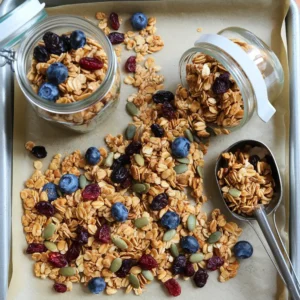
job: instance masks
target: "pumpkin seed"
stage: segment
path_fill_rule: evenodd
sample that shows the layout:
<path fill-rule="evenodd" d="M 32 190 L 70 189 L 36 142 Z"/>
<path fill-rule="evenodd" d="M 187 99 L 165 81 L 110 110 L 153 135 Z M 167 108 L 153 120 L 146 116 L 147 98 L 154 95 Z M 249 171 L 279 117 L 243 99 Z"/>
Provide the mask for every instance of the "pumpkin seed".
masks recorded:
<path fill-rule="evenodd" d="M 113 163 L 114 155 L 113 151 L 112 153 L 111 151 L 107 156 L 105 160 L 104 166 L 105 165 L 107 167 L 111 167 Z"/>
<path fill-rule="evenodd" d="M 209 237 L 207 241 L 209 241 L 207 242 L 211 244 L 215 243 L 221 238 L 222 234 L 220 231 L 215 231 L 217 232 L 212 233 Z"/>
<path fill-rule="evenodd" d="M 171 229 L 171 230 L 166 231 L 163 237 L 163 241 L 165 241 L 165 242 L 169 241 L 175 236 L 176 232 L 176 231 L 175 229 Z"/>
<path fill-rule="evenodd" d="M 177 161 L 184 164 L 189 164 L 189 159 L 187 158 L 176 158 L 176 162 Z"/>
<path fill-rule="evenodd" d="M 204 255 L 201 253 L 195 253 L 191 255 L 189 259 L 190 262 L 193 263 L 197 263 L 201 262 L 204 258 Z"/>
<path fill-rule="evenodd" d="M 63 194 L 59 188 L 57 187 L 56 189 L 57 193 L 59 196 L 59 197 L 63 197 Z"/>
<path fill-rule="evenodd" d="M 133 139 L 134 136 L 136 132 L 136 126 L 132 124 L 129 124 L 126 130 L 125 135 L 126 133 L 126 138 L 129 140 Z"/>
<path fill-rule="evenodd" d="M 122 264 L 122 259 L 120 258 L 115 258 L 112 262 L 110 267 L 110 271 L 112 272 L 116 272 L 121 268 Z"/>
<path fill-rule="evenodd" d="M 188 166 L 185 164 L 179 164 L 178 166 L 177 164 L 174 168 L 174 169 L 177 174 L 181 174 L 187 171 L 188 170 Z"/>
<path fill-rule="evenodd" d="M 170 249 L 171 253 L 173 257 L 178 257 L 179 255 L 179 251 L 177 246 L 175 245 L 177 244 L 171 244 Z"/>
<path fill-rule="evenodd" d="M 87 179 L 86 179 L 85 175 L 81 174 L 83 175 L 80 175 L 79 180 L 79 187 L 82 189 L 86 188 L 85 187 L 88 183 Z"/>
<path fill-rule="evenodd" d="M 196 226 L 196 218 L 195 216 L 191 214 L 191 216 L 190 214 L 187 220 L 187 226 L 188 230 L 192 232 L 192 230 L 193 232 Z"/>
<path fill-rule="evenodd" d="M 188 129 L 187 128 L 184 132 L 185 137 L 191 142 L 195 141 L 194 140 L 194 138 L 192 132 Z"/>
<path fill-rule="evenodd" d="M 51 224 L 48 224 L 45 228 L 43 232 L 43 238 L 47 240 L 51 238 L 54 233 L 56 229 L 56 227 L 53 223 L 49 223 Z"/>
<path fill-rule="evenodd" d="M 154 278 L 154 277 L 151 271 L 147 270 L 143 270 L 142 273 L 142 274 L 148 281 L 152 281 Z"/>
<path fill-rule="evenodd" d="M 201 166 L 197 166 L 196 170 L 198 174 L 201 178 L 204 178 L 204 174 L 203 169 Z"/>
<path fill-rule="evenodd" d="M 44 244 L 47 249 L 53 252 L 57 252 L 58 251 L 57 247 L 55 243 L 49 241 L 45 241 Z"/>
<path fill-rule="evenodd" d="M 75 275 L 76 273 L 75 269 L 72 267 L 63 267 L 62 269 L 61 267 L 59 271 L 60 275 L 68 277 L 71 276 Z"/>
<path fill-rule="evenodd" d="M 150 184 L 146 183 L 145 182 L 146 189 L 144 193 L 147 193 L 148 192 L 150 188 Z"/>
<path fill-rule="evenodd" d="M 128 248 L 128 246 L 124 240 L 118 237 L 113 237 L 111 238 L 113 243 L 113 244 L 119 248 L 119 249 L 124 250 Z"/>
<path fill-rule="evenodd" d="M 231 196 L 235 197 L 239 197 L 241 195 L 241 191 L 239 191 L 239 190 L 234 188 L 230 188 L 229 191 L 228 191 Z"/>
<path fill-rule="evenodd" d="M 140 154 L 136 154 L 135 153 L 134 158 L 137 164 L 141 167 L 145 166 L 144 165 L 144 159 Z"/>
<path fill-rule="evenodd" d="M 139 113 L 139 109 L 136 107 L 134 103 L 130 102 L 129 101 L 126 105 L 126 109 L 128 113 L 132 116 L 137 116 Z"/>
<path fill-rule="evenodd" d="M 141 183 L 137 183 L 132 186 L 132 190 L 136 193 L 137 193 L 141 194 L 146 192 L 147 188 L 148 187 L 144 184 Z"/>
<path fill-rule="evenodd" d="M 131 283 L 132 287 L 137 289 L 141 286 L 140 285 L 138 278 L 133 274 L 130 274 L 129 277 L 129 282 Z"/>
<path fill-rule="evenodd" d="M 149 219 L 146 217 L 142 217 L 135 220 L 135 225 L 137 228 L 141 228 L 147 226 L 149 223 Z"/>

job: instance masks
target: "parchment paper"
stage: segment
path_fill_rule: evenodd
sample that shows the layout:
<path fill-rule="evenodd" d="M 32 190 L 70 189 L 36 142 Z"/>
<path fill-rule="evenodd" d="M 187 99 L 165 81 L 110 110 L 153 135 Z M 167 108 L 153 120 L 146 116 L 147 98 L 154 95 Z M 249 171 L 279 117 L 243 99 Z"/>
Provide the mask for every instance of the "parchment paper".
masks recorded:
<path fill-rule="evenodd" d="M 103 11 L 107 13 L 114 11 L 118 12 L 124 21 L 120 30 L 129 29 L 128 16 L 137 11 L 143 11 L 149 16 L 156 16 L 158 31 L 165 42 L 165 48 L 159 53 L 153 55 L 162 69 L 161 73 L 165 75 L 165 88 L 174 91 L 179 81 L 178 62 L 183 52 L 191 47 L 200 34 L 195 29 L 202 27 L 204 33 L 215 33 L 226 27 L 233 26 L 243 27 L 255 33 L 269 45 L 280 58 L 285 70 L 286 80 L 284 91 L 275 104 L 277 113 L 267 125 L 255 116 L 243 129 L 228 136 L 222 136 L 213 139 L 208 153 L 205 158 L 205 190 L 210 202 L 204 205 L 207 210 L 218 207 L 226 213 L 217 191 L 213 172 L 215 160 L 220 152 L 234 142 L 246 138 L 258 139 L 266 143 L 274 152 L 282 174 L 285 186 L 285 202 L 280 209 L 280 228 L 283 234 L 286 234 L 285 224 L 287 219 L 285 215 L 288 199 L 288 124 L 289 120 L 288 109 L 288 79 L 286 55 L 280 32 L 288 6 L 288 1 L 268 0 L 226 0 L 179 1 L 144 2 L 113 2 L 65 6 L 48 9 L 49 14 L 71 14 L 85 16 L 97 23 L 94 16 L 97 11 Z M 61 295 L 52 290 L 53 281 L 37 279 L 33 274 L 33 262 L 29 256 L 24 254 L 26 243 L 21 224 L 22 208 L 19 193 L 25 181 L 33 171 L 33 160 L 24 148 L 25 141 L 31 140 L 47 147 L 48 157 L 43 161 L 45 169 L 53 155 L 57 153 L 66 154 L 76 149 L 85 151 L 87 147 L 104 145 L 103 137 L 108 133 L 117 134 L 123 131 L 130 119 L 124 109 L 127 96 L 135 90 L 123 84 L 120 103 L 115 113 L 94 131 L 84 135 L 80 135 L 59 129 L 37 117 L 16 84 L 15 93 L 15 111 L 13 177 L 13 236 L 12 257 L 13 271 L 8 300 L 95 299 L 109 297 L 89 294 L 80 284 L 74 284 L 74 291 Z M 202 289 L 195 288 L 190 280 L 184 283 L 181 279 L 182 293 L 178 299 L 228 299 L 233 300 L 254 299 L 259 300 L 286 299 L 284 289 L 274 267 L 253 230 L 247 225 L 239 224 L 245 229 L 241 239 L 250 241 L 254 247 L 254 254 L 252 258 L 242 262 L 237 277 L 225 283 L 218 283 L 217 272 L 210 272 L 207 285 Z M 163 299 L 168 297 L 163 288 L 157 283 L 151 283 L 140 299 Z M 125 295 L 122 290 L 109 299 L 121 297 L 134 298 L 133 294 Z M 123 50 L 123 63 L 133 53 Z"/>

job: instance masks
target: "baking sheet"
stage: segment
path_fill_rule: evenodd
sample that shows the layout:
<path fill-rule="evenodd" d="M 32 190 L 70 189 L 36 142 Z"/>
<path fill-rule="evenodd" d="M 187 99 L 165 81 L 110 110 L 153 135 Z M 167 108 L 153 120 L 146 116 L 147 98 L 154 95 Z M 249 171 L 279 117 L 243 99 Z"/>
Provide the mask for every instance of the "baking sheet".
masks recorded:
<path fill-rule="evenodd" d="M 204 33 L 214 33 L 228 26 L 239 26 L 251 30 L 271 46 L 283 64 L 287 78 L 287 64 L 285 51 L 280 34 L 282 25 L 288 6 L 288 1 L 268 0 L 255 0 L 250 3 L 241 0 L 221 1 L 178 1 L 144 2 L 117 2 L 74 5 L 48 9 L 49 14 L 60 14 L 64 13 L 80 15 L 95 21 L 94 16 L 97 11 L 111 12 L 117 11 L 125 22 L 121 31 L 129 29 L 129 25 L 126 21 L 133 12 L 142 11 L 157 18 L 158 32 L 166 43 L 164 49 L 153 56 L 162 68 L 161 72 L 165 77 L 165 88 L 174 91 L 179 82 L 178 64 L 181 54 L 193 45 L 199 34 L 196 29 L 201 26 Z M 44 168 L 49 163 L 51 156 L 57 153 L 66 154 L 76 149 L 84 150 L 91 145 L 99 146 L 104 145 L 103 137 L 108 133 L 117 134 L 123 131 L 130 119 L 125 112 L 126 97 L 135 89 L 122 85 L 121 100 L 117 110 L 106 123 L 102 124 L 94 131 L 83 136 L 67 131 L 59 130 L 36 116 L 16 84 L 15 93 L 15 116 L 13 165 L 13 274 L 9 289 L 8 299 L 78 299 L 85 298 L 94 299 L 99 296 L 89 294 L 79 285 L 74 285 L 73 292 L 60 295 L 52 291 L 52 281 L 38 279 L 33 276 L 33 262 L 30 257 L 23 254 L 26 244 L 21 222 L 22 208 L 19 193 L 25 181 L 33 171 L 33 161 L 24 148 L 24 143 L 31 139 L 38 144 L 45 145 L 49 155 L 44 161 Z M 285 292 L 270 260 L 252 229 L 241 224 L 244 229 L 242 239 L 248 240 L 254 245 L 254 254 L 252 258 L 242 262 L 238 276 L 226 283 L 217 283 L 217 272 L 211 273 L 206 287 L 202 289 L 195 289 L 190 282 L 182 282 L 182 295 L 177 298 L 228 299 L 286 299 Z M 239 139 L 251 138 L 263 141 L 273 150 L 283 177 L 285 186 L 285 204 L 280 209 L 280 226 L 282 233 L 286 233 L 285 223 L 286 217 L 284 212 L 287 207 L 288 167 L 288 79 L 284 91 L 275 104 L 277 113 L 270 123 L 264 124 L 255 116 L 243 129 L 228 136 L 214 138 L 205 159 L 205 190 L 210 202 L 204 205 L 207 210 L 218 206 L 226 213 L 218 195 L 213 173 L 215 159 L 220 151 Z M 162 299 L 166 297 L 165 291 L 153 282 L 141 297 L 147 299 Z M 116 299 L 121 296 L 130 299 L 134 294 L 125 295 L 122 290 L 111 298 Z M 133 53 L 124 50 L 122 56 L 124 60 Z"/>

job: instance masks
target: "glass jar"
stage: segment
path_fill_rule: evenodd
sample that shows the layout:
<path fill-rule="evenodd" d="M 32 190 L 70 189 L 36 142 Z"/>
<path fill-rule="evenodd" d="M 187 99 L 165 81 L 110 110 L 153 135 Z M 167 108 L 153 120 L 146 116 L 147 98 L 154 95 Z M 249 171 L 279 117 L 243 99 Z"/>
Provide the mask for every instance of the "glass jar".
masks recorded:
<path fill-rule="evenodd" d="M 211 57 L 213 61 L 221 64 L 220 71 L 229 73 L 231 82 L 234 86 L 236 91 L 240 94 L 243 102 L 243 113 L 240 114 L 240 119 L 233 125 L 227 123 L 223 124 L 212 122 L 206 122 L 209 127 L 224 129 L 224 133 L 238 129 L 245 125 L 251 118 L 256 107 L 257 107 L 259 117 L 266 122 L 271 118 L 275 111 L 270 102 L 274 101 L 280 94 L 283 88 L 284 79 L 284 75 L 282 67 L 278 59 L 272 50 L 254 34 L 244 29 L 235 27 L 230 27 L 221 31 L 216 35 L 203 35 L 195 42 L 195 46 L 184 53 L 180 59 L 179 68 L 182 85 L 188 89 L 192 86 L 187 81 L 187 77 L 191 73 L 187 73 L 187 69 L 199 54 L 203 54 L 207 57 Z M 220 110 L 224 96 L 215 95 L 211 89 L 204 94 L 196 96 L 197 100 L 204 101 L 203 97 L 213 97 L 216 110 L 220 113 L 226 114 L 229 110 Z M 216 74 L 210 74 L 211 78 L 206 79 L 212 84 L 220 74 Z M 201 63 L 197 68 L 202 69 L 205 62 Z M 207 64 L 212 67 L 214 63 Z M 228 120 L 232 117 L 229 115 Z M 202 72 L 198 71 L 199 75 Z"/>

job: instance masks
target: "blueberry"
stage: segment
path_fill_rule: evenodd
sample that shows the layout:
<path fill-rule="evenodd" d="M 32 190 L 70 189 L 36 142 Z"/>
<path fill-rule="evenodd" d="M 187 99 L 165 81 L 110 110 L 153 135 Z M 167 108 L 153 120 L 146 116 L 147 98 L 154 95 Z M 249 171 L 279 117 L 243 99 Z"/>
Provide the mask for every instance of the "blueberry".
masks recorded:
<path fill-rule="evenodd" d="M 117 202 L 112 206 L 111 211 L 112 217 L 117 221 L 122 222 L 126 220 L 127 220 L 128 216 L 128 211 L 126 207 L 120 202 Z"/>
<path fill-rule="evenodd" d="M 48 183 L 44 185 L 42 191 L 46 191 L 48 197 L 48 201 L 52 202 L 53 201 L 57 199 L 58 197 L 57 188 L 55 184 L 52 183 Z"/>
<path fill-rule="evenodd" d="M 96 278 L 92 278 L 88 283 L 88 288 L 90 292 L 94 294 L 98 294 L 104 290 L 106 286 L 106 283 L 103 278 L 99 277 L 94 277 Z"/>
<path fill-rule="evenodd" d="M 40 87 L 38 93 L 39 96 L 44 99 L 48 101 L 50 101 L 55 102 L 59 97 L 59 90 L 57 86 L 51 83 L 43 83 Z"/>
<path fill-rule="evenodd" d="M 236 257 L 240 259 L 246 259 L 252 256 L 253 252 L 253 248 L 251 244 L 249 242 L 245 241 L 241 241 L 237 243 L 236 243 L 233 249 L 233 251 Z"/>
<path fill-rule="evenodd" d="M 172 153 L 175 157 L 179 158 L 183 158 L 188 156 L 190 148 L 190 144 L 189 140 L 184 137 L 177 137 L 172 143 L 171 150 L 172 148 Z"/>
<path fill-rule="evenodd" d="M 199 244 L 196 238 L 192 236 L 187 236 L 182 238 L 181 237 L 180 244 L 181 247 L 185 252 L 190 253 L 196 253 L 199 249 Z"/>
<path fill-rule="evenodd" d="M 101 155 L 99 151 L 96 147 L 91 147 L 87 149 L 85 156 L 86 161 L 91 165 L 95 165 L 100 161 L 100 157 Z"/>
<path fill-rule="evenodd" d="M 64 82 L 67 79 L 68 75 L 68 71 L 67 67 L 63 64 L 58 62 L 59 63 L 54 63 L 49 66 L 47 70 L 46 74 L 48 81 L 56 85 L 57 85 Z"/>
<path fill-rule="evenodd" d="M 168 229 L 176 229 L 178 226 L 180 222 L 180 219 L 177 213 L 170 211 L 169 211 L 165 213 L 161 219 L 161 224 Z"/>
<path fill-rule="evenodd" d="M 76 30 L 72 32 L 70 38 L 70 42 L 72 49 L 76 49 L 75 50 L 83 47 L 86 43 L 86 38 L 85 33 L 79 30 Z"/>
<path fill-rule="evenodd" d="M 131 18 L 131 22 L 132 26 L 135 30 L 142 30 L 142 29 L 146 28 L 148 21 L 146 16 L 145 15 L 145 14 L 138 12 L 139 13 L 135 13 Z"/>
<path fill-rule="evenodd" d="M 78 189 L 79 183 L 78 177 L 72 174 L 66 174 L 62 176 L 59 182 L 59 187 L 62 193 L 70 194 L 74 192 Z"/>

